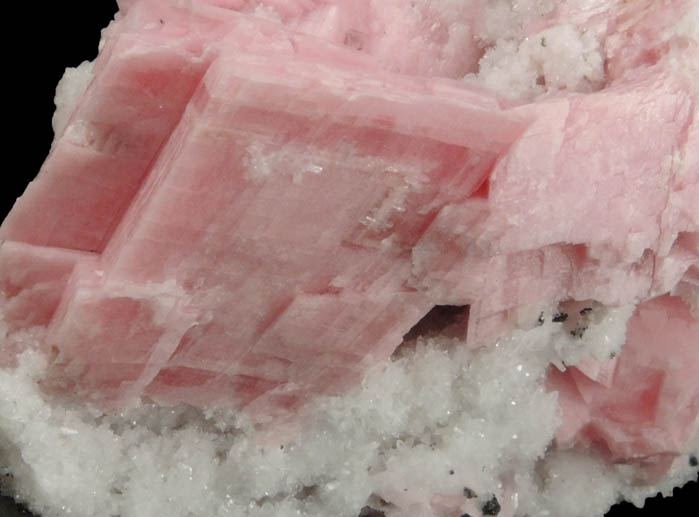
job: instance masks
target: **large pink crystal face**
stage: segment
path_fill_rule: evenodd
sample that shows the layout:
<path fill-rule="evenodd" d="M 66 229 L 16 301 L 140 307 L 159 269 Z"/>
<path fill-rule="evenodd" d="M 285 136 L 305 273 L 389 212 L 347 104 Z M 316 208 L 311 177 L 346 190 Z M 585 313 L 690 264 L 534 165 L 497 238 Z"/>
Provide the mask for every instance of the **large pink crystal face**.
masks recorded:
<path fill-rule="evenodd" d="M 583 12 L 564 1 L 544 25 L 567 17 L 603 38 L 609 48 L 608 78 L 595 92 L 552 94 L 534 103 L 515 102 L 456 78 L 475 70 L 483 51 L 469 41 L 484 19 L 480 1 L 448 15 L 404 2 L 272 2 L 136 0 L 122 3 L 122 15 L 108 28 L 92 81 L 38 175 L 0 228 L 0 284 L 8 330 L 3 361 L 8 362 L 22 349 L 20 330 L 40 327 L 42 344 L 53 360 L 52 385 L 113 405 L 146 396 L 163 403 L 233 404 L 262 419 L 298 406 L 320 394 L 340 393 L 358 380 L 368 366 L 387 359 L 412 327 L 436 305 L 470 305 L 465 343 L 473 347 L 485 345 L 563 301 L 591 300 L 611 307 L 642 302 L 629 326 L 627 349 L 617 363 L 603 365 L 590 360 L 566 373 L 551 373 L 550 385 L 561 392 L 565 420 L 558 437 L 561 444 L 604 444 L 613 460 L 650 461 L 679 450 L 697 413 L 698 383 L 678 380 L 696 370 L 699 281 L 699 138 L 696 43 L 685 38 L 666 38 L 648 22 L 661 14 L 666 26 L 684 13 L 683 1 L 659 13 L 656 5 L 601 2 L 597 13 Z M 278 20 L 259 16 L 258 3 L 276 7 Z M 655 358 L 672 334 L 672 355 Z M 643 382 L 628 389 L 637 374 Z M 688 56 L 680 67 L 674 58 Z"/>

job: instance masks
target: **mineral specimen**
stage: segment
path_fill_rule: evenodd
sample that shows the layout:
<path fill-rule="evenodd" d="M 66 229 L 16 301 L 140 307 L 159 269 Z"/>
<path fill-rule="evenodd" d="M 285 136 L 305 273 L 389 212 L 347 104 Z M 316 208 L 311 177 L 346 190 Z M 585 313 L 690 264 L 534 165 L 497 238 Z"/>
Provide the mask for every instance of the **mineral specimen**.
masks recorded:
<path fill-rule="evenodd" d="M 15 490 L 51 514 L 57 510 L 24 481 L 37 475 L 35 436 L 69 429 L 107 444 L 115 457 L 89 467 L 109 474 L 87 482 L 95 498 L 68 506 L 78 515 L 288 515 L 356 515 L 369 504 L 390 515 L 595 515 L 605 511 L 618 493 L 638 501 L 653 491 L 629 487 L 680 482 L 689 477 L 699 409 L 699 84 L 699 5 L 690 1 L 344 1 L 124 0 L 115 21 L 105 30 L 98 59 L 65 76 L 54 122 L 56 137 L 46 163 L 0 227 L 0 321 L 2 325 L 0 395 L 13 407 L 12 375 L 27 380 L 25 404 L 51 408 L 88 401 L 93 410 L 60 409 L 60 417 L 34 418 L 24 410 L 0 408 L 0 429 L 21 452 L 5 460 L 18 481 Z M 149 431 L 171 448 L 185 416 L 203 459 L 199 507 L 172 501 L 173 484 L 147 508 L 138 506 L 135 482 L 153 466 L 134 467 L 117 459 L 130 448 L 151 456 Z M 577 511 L 555 480 L 570 477 L 571 465 L 582 472 L 604 471 L 605 493 Z M 348 437 L 344 471 L 324 456 Z M 246 477 L 234 463 L 257 465 Z M 179 417 L 155 425 L 163 410 Z M 244 438 L 222 438 L 235 425 Z M 425 469 L 428 480 L 413 477 L 411 470 Z M 42 491 L 53 495 L 58 485 L 53 479 Z M 340 486 L 351 493 L 330 495 Z"/>

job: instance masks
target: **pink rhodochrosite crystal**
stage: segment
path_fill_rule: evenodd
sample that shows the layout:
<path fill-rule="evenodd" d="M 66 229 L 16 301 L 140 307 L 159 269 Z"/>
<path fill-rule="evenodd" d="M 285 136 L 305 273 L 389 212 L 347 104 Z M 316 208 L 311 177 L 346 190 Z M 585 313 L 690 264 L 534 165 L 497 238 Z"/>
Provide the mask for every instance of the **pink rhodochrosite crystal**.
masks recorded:
<path fill-rule="evenodd" d="M 695 1 L 434 1 L 123 0 L 114 22 L 105 30 L 97 61 L 65 76 L 62 88 L 77 90 L 56 115 L 54 144 L 41 170 L 0 227 L 0 331 L 1 396 L 12 401 L 11 374 L 31 379 L 33 405 L 49 407 L 85 403 L 113 424 L 109 432 L 133 446 L 118 418 L 142 403 L 154 414 L 166 408 L 189 408 L 199 436 L 228 430 L 225 418 L 209 425 L 210 412 L 228 410 L 257 426 L 225 451 L 232 460 L 293 472 L 294 451 L 259 459 L 245 447 L 294 442 L 311 456 L 352 436 L 358 452 L 337 453 L 356 465 L 345 474 L 351 496 L 322 495 L 344 479 L 330 464 L 308 460 L 308 473 L 277 479 L 258 472 L 243 480 L 221 457 L 199 471 L 210 473 L 198 515 L 357 515 L 363 506 L 391 515 L 601 515 L 618 495 L 640 501 L 648 494 L 630 487 L 683 483 L 696 439 L 699 395 L 699 8 Z M 148 510 L 132 505 L 133 492 L 119 463 L 90 500 L 72 507 L 75 514 L 184 515 L 187 502 L 170 509 L 174 487 L 165 489 Z M 574 511 L 555 479 L 564 479 L 569 465 L 608 481 L 597 502 Z M 0 432 L 29 436 L 71 427 L 16 414 L 0 418 Z M 36 467 L 6 460 L 25 501 L 35 497 L 22 479 Z M 157 427 L 166 445 L 179 428 L 175 421 Z M 101 421 L 82 431 L 94 437 L 105 433 Z M 34 507 L 54 513 L 50 502 L 37 496 Z M 418 483 L 410 474 L 423 467 L 431 477 Z M 239 488 L 253 478 L 260 488 Z M 444 383 L 430 377 L 442 368 Z M 16 448 L 36 447 L 16 439 Z"/>

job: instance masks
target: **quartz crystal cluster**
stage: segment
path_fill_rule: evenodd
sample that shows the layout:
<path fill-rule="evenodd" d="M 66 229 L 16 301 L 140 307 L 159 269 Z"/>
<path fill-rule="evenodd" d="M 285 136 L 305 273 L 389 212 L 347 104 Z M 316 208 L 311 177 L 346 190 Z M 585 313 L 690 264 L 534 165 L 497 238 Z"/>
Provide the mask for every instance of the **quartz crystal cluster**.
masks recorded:
<path fill-rule="evenodd" d="M 44 515 L 217 515 L 558 516 L 598 517 L 620 496 L 636 502 L 695 477 L 699 396 L 699 6 L 697 0 L 307 0 L 121 0 L 115 20 L 104 31 L 97 60 L 67 71 L 57 90 L 54 145 L 40 172 L 0 227 L 0 432 L 0 466 L 12 475 L 6 486 Z"/>

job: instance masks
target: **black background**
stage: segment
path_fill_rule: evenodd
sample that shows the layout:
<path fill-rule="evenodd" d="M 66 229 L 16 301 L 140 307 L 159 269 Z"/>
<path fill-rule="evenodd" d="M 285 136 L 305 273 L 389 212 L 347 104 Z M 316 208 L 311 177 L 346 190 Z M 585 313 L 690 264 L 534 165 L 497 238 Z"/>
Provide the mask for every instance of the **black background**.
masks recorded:
<path fill-rule="evenodd" d="M 76 66 L 84 60 L 95 58 L 101 29 L 107 25 L 116 11 L 116 2 L 112 0 L 69 0 L 41 2 L 17 2 L 13 8 L 21 11 L 5 19 L 15 20 L 18 25 L 14 28 L 8 22 L 6 31 L 18 30 L 24 35 L 13 43 L 15 48 L 5 49 L 12 54 L 11 65 L 4 71 L 9 117 L 5 122 L 9 138 L 2 184 L 2 203 L 0 207 L 0 219 L 4 217 L 27 184 L 37 173 L 49 150 L 52 137 L 51 120 L 55 87 L 67 66 Z M 616 505 L 606 517 L 645 517 L 690 516 L 699 515 L 699 491 L 695 481 L 680 489 L 675 489 L 675 497 L 667 499 L 659 497 L 649 500 L 642 511 L 627 503 Z M 0 497 L 0 517 L 29 516 L 8 497 Z"/>

